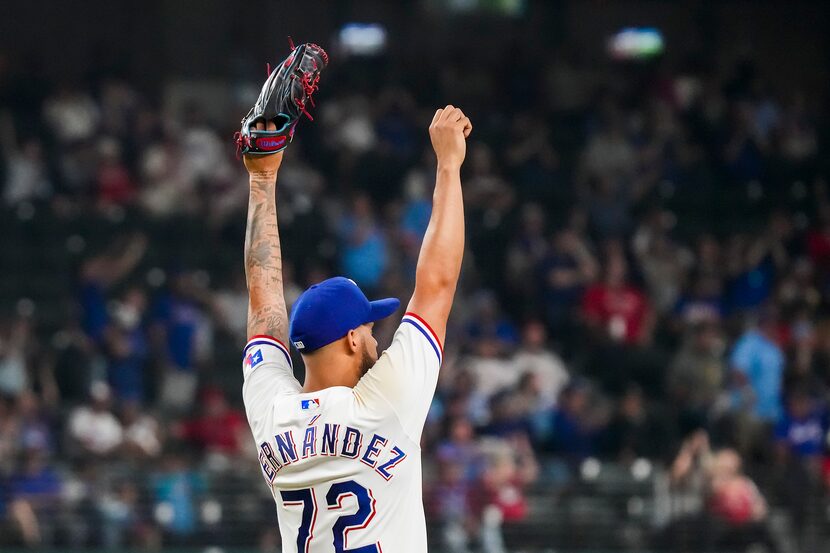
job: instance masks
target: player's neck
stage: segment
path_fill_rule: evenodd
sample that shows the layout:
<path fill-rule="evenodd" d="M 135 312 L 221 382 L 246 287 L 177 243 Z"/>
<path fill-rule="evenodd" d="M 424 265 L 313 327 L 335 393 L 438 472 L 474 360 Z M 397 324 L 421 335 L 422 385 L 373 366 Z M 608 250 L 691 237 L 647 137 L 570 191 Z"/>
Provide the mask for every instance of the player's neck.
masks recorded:
<path fill-rule="evenodd" d="M 359 370 L 356 358 L 337 352 L 326 352 L 320 351 L 311 356 L 304 356 L 306 375 L 302 391 L 308 393 L 322 390 L 327 388 L 339 386 L 354 387 L 359 379 Z"/>

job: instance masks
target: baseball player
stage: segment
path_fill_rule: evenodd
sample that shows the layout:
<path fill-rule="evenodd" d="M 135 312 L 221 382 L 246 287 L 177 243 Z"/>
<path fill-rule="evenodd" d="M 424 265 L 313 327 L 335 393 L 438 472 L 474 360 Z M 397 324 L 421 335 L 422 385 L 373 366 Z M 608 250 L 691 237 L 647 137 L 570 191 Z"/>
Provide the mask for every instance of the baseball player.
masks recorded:
<path fill-rule="evenodd" d="M 289 319 L 283 294 L 280 244 L 276 213 L 276 183 L 283 153 L 328 60 L 324 51 L 314 44 L 299 45 L 269 77 L 255 106 L 244 120 L 237 138 L 251 182 L 245 248 L 245 266 L 249 292 L 248 341 L 243 354 L 243 396 L 263 475 L 275 498 L 284 553 L 424 553 L 428 549 L 422 498 L 420 437 L 442 362 L 442 344 L 461 265 L 464 242 L 464 221 L 460 171 L 472 125 L 460 109 L 450 105 L 436 111 L 428 132 L 437 158 L 437 173 L 431 217 L 418 260 L 414 293 L 389 348 L 379 356 L 372 324 L 397 312 L 400 302 L 394 298 L 369 301 L 354 281 L 338 276 L 312 286 L 297 299 Z M 303 385 L 294 378 L 288 342 L 301 352 L 307 372 Z"/>

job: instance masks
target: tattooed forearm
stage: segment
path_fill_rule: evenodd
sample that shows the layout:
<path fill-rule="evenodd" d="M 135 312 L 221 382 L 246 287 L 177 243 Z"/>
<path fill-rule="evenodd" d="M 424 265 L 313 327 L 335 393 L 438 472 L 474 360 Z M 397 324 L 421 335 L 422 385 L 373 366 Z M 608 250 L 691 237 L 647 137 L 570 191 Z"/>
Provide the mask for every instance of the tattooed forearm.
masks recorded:
<path fill-rule="evenodd" d="M 248 327 L 248 337 L 263 334 L 273 336 L 284 342 L 287 340 L 288 318 L 283 292 L 281 252 L 277 222 L 275 189 L 276 173 L 258 173 L 251 176 L 245 247 L 245 268 L 249 294 Z"/>

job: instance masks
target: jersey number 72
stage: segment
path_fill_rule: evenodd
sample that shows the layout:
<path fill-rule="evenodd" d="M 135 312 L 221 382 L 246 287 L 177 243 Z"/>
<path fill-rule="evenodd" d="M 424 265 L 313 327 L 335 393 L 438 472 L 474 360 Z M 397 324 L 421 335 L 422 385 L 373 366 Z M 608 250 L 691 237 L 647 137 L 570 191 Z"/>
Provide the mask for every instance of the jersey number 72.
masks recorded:
<path fill-rule="evenodd" d="M 343 498 L 350 495 L 356 498 L 358 509 L 354 514 L 340 516 L 332 527 L 334 553 L 382 553 L 379 542 L 373 544 L 347 550 L 345 546 L 349 532 L 366 528 L 375 514 L 375 500 L 370 490 L 362 486 L 353 480 L 349 480 L 332 484 L 326 495 L 327 510 L 341 510 Z M 280 491 L 284 506 L 302 505 L 303 509 L 297 540 L 297 553 L 308 553 L 316 521 L 317 509 L 317 502 L 313 488 L 306 488 L 297 490 Z"/>

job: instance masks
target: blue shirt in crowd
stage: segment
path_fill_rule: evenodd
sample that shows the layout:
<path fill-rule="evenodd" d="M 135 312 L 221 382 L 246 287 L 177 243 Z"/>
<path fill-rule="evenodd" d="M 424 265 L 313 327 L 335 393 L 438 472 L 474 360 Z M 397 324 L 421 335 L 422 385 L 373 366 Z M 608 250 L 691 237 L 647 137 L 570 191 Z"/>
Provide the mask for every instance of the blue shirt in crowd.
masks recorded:
<path fill-rule="evenodd" d="M 88 281 L 83 283 L 80 289 L 79 297 L 82 309 L 82 326 L 87 335 L 97 342 L 103 338 L 103 334 L 109 321 L 107 310 L 105 292 L 103 287 L 100 283 L 93 281 Z"/>
<path fill-rule="evenodd" d="M 171 532 L 181 535 L 186 535 L 195 531 L 198 523 L 198 514 L 195 504 L 199 494 L 204 490 L 205 484 L 201 476 L 188 470 L 177 470 L 169 473 L 156 475 L 153 484 L 153 489 L 156 501 L 167 504 L 171 509 L 171 516 L 166 525 Z"/>
<path fill-rule="evenodd" d="M 754 309 L 762 305 L 771 296 L 775 277 L 775 266 L 772 258 L 768 256 L 757 266 L 741 274 L 732 281 L 728 287 L 729 307 L 732 312 Z"/>
<path fill-rule="evenodd" d="M 378 286 L 387 266 L 386 240 L 379 228 L 374 225 L 365 229 L 357 229 L 357 221 L 347 218 L 341 226 L 341 231 L 344 238 L 341 250 L 342 255 L 341 259 L 343 272 L 363 287 L 373 289 Z M 365 236 L 355 239 L 355 235 L 365 232 Z"/>
<path fill-rule="evenodd" d="M 143 326 L 139 326 L 130 330 L 127 339 L 129 343 L 129 351 L 125 356 L 111 358 L 108 367 L 108 375 L 109 383 L 118 399 L 143 402 L 145 393 L 144 386 L 144 376 L 145 366 L 148 354 L 148 348 Z"/>
<path fill-rule="evenodd" d="M 169 293 L 159 298 L 155 306 L 154 315 L 154 320 L 163 324 L 166 330 L 168 353 L 173 364 L 182 370 L 192 370 L 195 350 L 195 338 L 199 322 L 200 312 L 198 305 L 193 301 L 175 296 Z"/>
<path fill-rule="evenodd" d="M 804 457 L 819 455 L 824 451 L 824 440 L 827 430 L 827 423 L 826 418 L 820 411 L 814 411 L 806 416 L 798 418 L 786 413 L 782 417 L 775 429 L 775 438 L 780 442 L 786 443 L 792 453 L 797 456 Z"/>
<path fill-rule="evenodd" d="M 754 414 L 759 418 L 766 421 L 776 421 L 780 417 L 782 409 L 781 399 L 782 379 L 784 368 L 784 355 L 776 344 L 760 332 L 756 330 L 749 330 L 737 342 L 732 350 L 730 362 L 733 369 L 745 375 L 755 395 Z"/>

